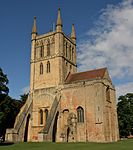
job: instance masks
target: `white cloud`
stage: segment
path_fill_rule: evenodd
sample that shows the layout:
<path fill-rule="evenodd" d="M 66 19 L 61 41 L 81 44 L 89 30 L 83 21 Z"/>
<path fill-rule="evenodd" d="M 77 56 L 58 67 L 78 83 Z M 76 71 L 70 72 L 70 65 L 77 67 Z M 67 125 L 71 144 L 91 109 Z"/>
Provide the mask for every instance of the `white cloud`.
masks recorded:
<path fill-rule="evenodd" d="M 25 94 L 29 93 L 29 86 L 27 86 L 22 89 L 22 93 Z"/>
<path fill-rule="evenodd" d="M 78 43 L 78 55 L 79 69 L 80 71 L 98 68 L 101 67 L 108 67 L 110 73 L 113 78 L 113 79 L 122 80 L 129 79 L 133 81 L 132 76 L 133 78 L 133 0 L 124 0 L 116 6 L 112 5 L 108 5 L 106 9 L 101 10 L 101 15 L 95 25 L 92 29 L 87 31 L 87 37 L 88 39 L 83 40 Z M 117 87 L 118 93 L 117 95 L 119 95 L 126 92 L 133 92 L 133 83 L 128 83 L 124 85 L 120 85 Z"/>
<path fill-rule="evenodd" d="M 133 0 L 126 0 L 119 4 L 118 6 L 108 5 L 106 9 L 102 10 L 102 13 L 94 28 L 89 31 L 88 34 L 89 37 L 88 40 L 78 42 L 78 59 L 80 63 L 80 65 L 79 69 L 82 70 L 87 70 L 91 68 L 105 67 L 106 65 L 109 69 L 112 77 L 118 78 L 129 77 L 133 76 L 133 67 L 132 63 L 133 59 L 133 6 L 132 4 Z M 90 38 L 94 40 L 90 41 Z"/>
<path fill-rule="evenodd" d="M 124 95 L 128 93 L 133 93 L 133 82 L 129 82 L 131 83 L 121 84 L 116 86 L 116 92 L 117 90 L 116 94 L 117 92 L 117 97 L 121 96 L 119 95 Z"/>

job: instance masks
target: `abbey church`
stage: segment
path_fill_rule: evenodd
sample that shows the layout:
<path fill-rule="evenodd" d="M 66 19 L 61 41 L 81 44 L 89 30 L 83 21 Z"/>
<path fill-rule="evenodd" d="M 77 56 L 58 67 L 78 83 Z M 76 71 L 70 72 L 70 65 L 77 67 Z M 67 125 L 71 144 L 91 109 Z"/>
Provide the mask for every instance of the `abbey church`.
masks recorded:
<path fill-rule="evenodd" d="M 107 68 L 102 68 L 88 71 L 84 72 L 77 72 L 76 51 L 76 35 L 73 23 L 72 28 L 71 35 L 67 36 L 63 31 L 62 19 L 61 18 L 60 9 L 58 9 L 58 13 L 56 25 L 56 29 L 45 34 L 39 35 L 38 36 L 36 24 L 36 19 L 34 16 L 34 20 L 31 37 L 31 52 L 30 69 L 30 90 L 27 101 L 21 109 L 15 120 L 14 128 L 6 130 L 6 141 L 23 142 L 36 142 L 40 141 L 63 142 L 113 142 L 119 140 L 119 136 L 117 116 L 116 105 L 116 92 L 108 72 Z"/>

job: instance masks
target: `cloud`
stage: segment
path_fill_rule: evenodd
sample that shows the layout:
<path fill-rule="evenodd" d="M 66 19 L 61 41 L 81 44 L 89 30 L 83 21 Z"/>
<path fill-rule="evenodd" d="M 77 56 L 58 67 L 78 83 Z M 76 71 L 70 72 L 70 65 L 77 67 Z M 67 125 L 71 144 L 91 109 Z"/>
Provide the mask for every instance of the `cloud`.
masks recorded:
<path fill-rule="evenodd" d="M 124 95 L 128 93 L 133 93 L 133 82 L 129 82 L 131 83 L 121 84 L 116 86 L 117 96 L 118 98 L 120 95 Z"/>
<path fill-rule="evenodd" d="M 22 93 L 25 94 L 29 93 L 29 86 L 27 86 L 22 89 Z"/>
<path fill-rule="evenodd" d="M 102 14 L 101 14 L 100 18 L 95 27 L 88 32 L 89 36 L 93 39 L 93 41 L 88 38 L 88 40 L 84 41 L 80 41 L 80 43 L 78 43 L 78 57 L 80 64 L 80 70 L 84 70 L 89 68 L 93 68 L 107 66 L 111 71 L 112 76 L 118 78 L 124 77 L 127 73 L 128 71 L 128 76 L 132 76 L 133 74 L 133 67 L 132 63 L 133 57 L 133 10 L 132 1 L 127 0 L 125 3 L 125 1 L 117 6 L 109 5 L 106 9 L 102 10 Z"/>
<path fill-rule="evenodd" d="M 79 69 L 80 71 L 102 67 L 108 67 L 110 73 L 113 78 L 120 80 L 124 80 L 127 78 L 131 80 L 133 75 L 133 22 L 133 0 L 123 0 L 122 2 L 117 5 L 108 5 L 107 8 L 101 10 L 101 14 L 98 21 L 97 21 L 92 29 L 87 31 L 87 35 L 86 33 L 87 38 L 85 40 L 79 41 L 78 46 L 78 55 Z M 117 92 L 120 93 L 122 92 Z"/>

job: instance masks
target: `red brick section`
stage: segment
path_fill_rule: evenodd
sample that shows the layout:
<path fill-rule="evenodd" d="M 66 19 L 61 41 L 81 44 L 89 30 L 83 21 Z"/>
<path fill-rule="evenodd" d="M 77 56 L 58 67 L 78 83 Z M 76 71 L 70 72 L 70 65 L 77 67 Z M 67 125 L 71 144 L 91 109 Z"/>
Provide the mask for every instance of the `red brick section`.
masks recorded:
<path fill-rule="evenodd" d="M 84 72 L 77 73 L 73 74 L 69 74 L 66 80 L 66 83 L 69 83 L 81 81 L 94 79 L 99 78 L 103 78 L 106 70 L 108 69 L 106 68 L 99 68 L 101 69 L 92 70 Z"/>

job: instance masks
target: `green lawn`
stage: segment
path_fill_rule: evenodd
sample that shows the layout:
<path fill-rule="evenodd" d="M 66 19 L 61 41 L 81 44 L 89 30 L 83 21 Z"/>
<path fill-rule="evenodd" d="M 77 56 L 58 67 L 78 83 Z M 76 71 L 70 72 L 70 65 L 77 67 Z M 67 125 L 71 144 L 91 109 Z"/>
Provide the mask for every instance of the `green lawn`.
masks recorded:
<path fill-rule="evenodd" d="M 47 143 L 43 142 L 39 143 L 21 143 L 11 144 L 13 145 L 0 146 L 0 150 L 30 150 L 30 149 L 35 150 L 133 150 L 133 139 L 129 139 L 131 140 L 126 140 L 115 143 L 105 143 L 107 144 L 101 143 Z"/>

